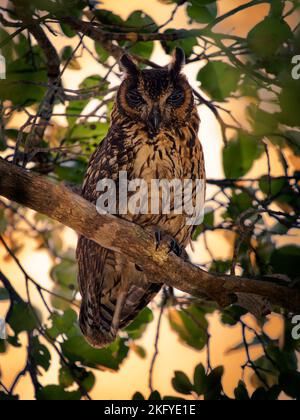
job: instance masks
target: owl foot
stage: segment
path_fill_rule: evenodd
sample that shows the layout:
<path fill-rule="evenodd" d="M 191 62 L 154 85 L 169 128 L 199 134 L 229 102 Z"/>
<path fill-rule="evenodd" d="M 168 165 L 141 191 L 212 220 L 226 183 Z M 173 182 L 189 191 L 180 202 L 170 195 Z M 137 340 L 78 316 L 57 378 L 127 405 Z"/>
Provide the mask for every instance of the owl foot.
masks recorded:
<path fill-rule="evenodd" d="M 158 251 L 161 245 L 167 242 L 169 249 L 168 253 L 172 253 L 172 252 L 179 257 L 182 257 L 185 253 L 185 248 L 179 245 L 177 241 L 173 238 L 168 235 L 164 234 L 161 230 L 157 229 L 155 232 L 155 239 L 156 251 Z"/>
<path fill-rule="evenodd" d="M 175 239 L 172 239 L 170 243 L 170 248 L 169 253 L 173 252 L 173 253 L 179 257 L 181 257 L 183 249 L 183 247 L 181 247 Z"/>

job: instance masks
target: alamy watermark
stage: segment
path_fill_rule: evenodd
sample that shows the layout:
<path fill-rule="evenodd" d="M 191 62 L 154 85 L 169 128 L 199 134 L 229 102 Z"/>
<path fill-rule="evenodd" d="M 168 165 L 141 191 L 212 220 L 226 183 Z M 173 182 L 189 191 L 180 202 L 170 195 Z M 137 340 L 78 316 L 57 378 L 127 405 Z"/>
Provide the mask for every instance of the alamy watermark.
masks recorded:
<path fill-rule="evenodd" d="M 300 338 L 300 315 L 295 315 L 292 319 L 292 324 L 296 326 L 292 329 L 292 338 L 295 340 L 299 340 Z"/>
<path fill-rule="evenodd" d="M 292 58 L 292 63 L 294 66 L 292 70 L 292 76 L 294 80 L 299 80 L 300 78 L 300 55 L 297 55 Z"/>
<path fill-rule="evenodd" d="M 186 224 L 190 226 L 202 224 L 204 217 L 205 189 L 205 184 L 204 180 L 176 179 L 171 180 L 163 179 L 154 179 L 146 181 L 145 179 L 138 179 L 128 180 L 128 175 L 126 171 L 120 171 L 117 182 L 108 178 L 103 179 L 97 183 L 97 192 L 101 193 L 96 205 L 99 214 L 125 215 L 184 215 L 186 218 Z"/>
<path fill-rule="evenodd" d="M 6 340 L 7 338 L 6 326 L 5 319 L 4 320 L 1 316 L 0 319 L 0 339 L 2 340 Z"/>
<path fill-rule="evenodd" d="M 6 79 L 6 61 L 4 56 L 0 54 L 0 80 L 2 80 Z"/>

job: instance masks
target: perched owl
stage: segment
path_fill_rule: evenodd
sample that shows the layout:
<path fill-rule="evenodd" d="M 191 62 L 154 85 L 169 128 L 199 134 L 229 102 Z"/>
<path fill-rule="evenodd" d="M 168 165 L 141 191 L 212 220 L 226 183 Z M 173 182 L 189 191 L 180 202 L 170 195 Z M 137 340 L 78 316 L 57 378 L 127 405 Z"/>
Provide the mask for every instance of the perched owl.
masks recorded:
<path fill-rule="evenodd" d="M 118 182 L 120 171 L 126 171 L 129 179 L 142 179 L 149 183 L 154 179 L 200 179 L 205 180 L 205 172 L 203 152 L 198 136 L 199 118 L 195 104 L 192 89 L 186 78 L 181 72 L 185 62 L 184 52 L 177 48 L 170 65 L 165 68 L 140 70 L 129 54 L 121 57 L 121 66 L 124 72 L 124 79 L 117 93 L 111 120 L 111 126 L 107 136 L 97 149 L 91 158 L 83 187 L 82 196 L 95 205 L 100 195 L 97 185 L 104 177 Z M 79 269 L 79 285 L 82 298 L 82 303 L 79 322 L 81 330 L 89 343 L 96 348 L 107 346 L 115 340 L 119 329 L 126 327 L 162 288 L 161 284 L 149 282 L 139 266 L 127 261 L 122 255 L 103 248 L 84 237 L 80 237 L 77 250 Z M 120 216 L 142 226 L 154 226 L 160 231 L 174 238 L 180 246 L 184 247 L 190 242 L 193 226 L 186 224 L 186 214 L 152 214 L 135 215 L 130 213 Z"/>

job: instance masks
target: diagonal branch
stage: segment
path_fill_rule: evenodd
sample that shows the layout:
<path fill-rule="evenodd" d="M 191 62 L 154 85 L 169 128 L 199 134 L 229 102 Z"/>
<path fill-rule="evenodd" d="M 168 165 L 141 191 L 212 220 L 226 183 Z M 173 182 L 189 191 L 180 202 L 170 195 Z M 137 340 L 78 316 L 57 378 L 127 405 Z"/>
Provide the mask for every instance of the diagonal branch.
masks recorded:
<path fill-rule="evenodd" d="M 55 103 L 55 100 L 61 87 L 60 68 L 60 58 L 55 48 L 42 28 L 37 20 L 32 17 L 30 10 L 21 0 L 16 0 L 15 3 L 17 13 L 22 22 L 27 26 L 29 31 L 33 36 L 44 54 L 47 68 L 47 72 L 49 83 L 49 87 L 46 92 L 37 114 L 34 120 L 28 142 L 30 143 L 28 152 L 31 152 L 30 148 L 38 146 L 43 138 L 46 129 L 50 121 Z"/>
<path fill-rule="evenodd" d="M 124 50 L 120 46 L 113 44 L 113 41 L 127 41 L 133 43 L 139 42 L 162 41 L 176 41 L 181 39 L 185 39 L 190 37 L 194 37 L 201 33 L 202 30 L 178 31 L 171 33 L 157 33 L 159 32 L 151 33 L 125 32 L 112 32 L 106 31 L 86 21 L 81 20 L 72 16 L 68 16 L 61 19 L 65 24 L 70 26 L 74 30 L 78 32 L 83 33 L 95 41 L 99 42 L 114 58 L 118 59 Z"/>
<path fill-rule="evenodd" d="M 300 312 L 300 290 L 280 285 L 274 282 L 208 273 L 189 263 L 169 252 L 169 244 L 164 243 L 157 252 L 154 237 L 154 228 L 143 229 L 139 226 L 110 215 L 99 215 L 95 206 L 63 186 L 54 184 L 43 177 L 34 174 L 0 159 L 0 195 L 45 215 L 67 226 L 103 247 L 125 255 L 129 260 L 139 265 L 151 282 L 164 282 L 169 286 L 173 287 L 197 297 L 205 295 L 217 302 L 222 306 L 227 306 L 238 301 L 238 295 L 259 296 L 266 299 L 273 305 L 282 307 L 294 312 Z"/>

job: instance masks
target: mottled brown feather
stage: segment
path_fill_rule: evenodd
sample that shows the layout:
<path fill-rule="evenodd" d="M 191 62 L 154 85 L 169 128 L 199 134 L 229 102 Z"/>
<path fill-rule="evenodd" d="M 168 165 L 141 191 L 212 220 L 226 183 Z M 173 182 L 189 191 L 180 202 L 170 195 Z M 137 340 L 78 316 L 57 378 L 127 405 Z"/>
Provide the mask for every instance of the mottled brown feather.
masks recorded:
<path fill-rule="evenodd" d="M 128 74 L 119 90 L 112 115 L 111 127 L 107 136 L 97 149 L 91 158 L 83 187 L 82 196 L 95 205 L 100 195 L 96 187 L 100 179 L 109 178 L 118 181 L 119 171 L 127 171 L 128 179 L 141 178 L 150 183 L 153 178 L 171 180 L 175 178 L 183 179 L 205 179 L 205 172 L 203 152 L 197 136 L 199 125 L 199 118 L 193 99 L 192 91 L 184 76 L 178 75 L 175 82 L 170 75 L 170 70 L 148 70 L 132 75 Z M 126 298 L 121 310 L 120 329 L 129 324 L 143 308 L 147 306 L 162 287 L 157 283 L 149 283 L 140 268 L 129 262 L 121 255 L 102 248 L 84 237 L 80 237 L 77 250 L 79 269 L 78 281 L 82 298 L 82 305 L 80 317 L 80 326 L 88 341 L 95 347 L 102 347 L 112 342 L 116 337 L 117 331 L 112 330 L 111 326 L 117 301 L 122 292 L 126 292 Z M 165 108 L 159 132 L 154 134 L 150 132 L 146 113 L 147 109 L 131 109 L 126 100 L 126 92 L 130 89 L 146 89 L 144 94 L 147 107 L 151 107 L 151 101 L 163 103 L 173 90 L 175 83 L 180 85 L 185 92 L 185 102 L 176 109 Z M 145 226 L 155 226 L 176 239 L 180 245 L 186 246 L 190 240 L 193 227 L 186 225 L 186 215 L 142 215 L 134 216 L 129 214 L 123 217 L 132 222 Z"/>

